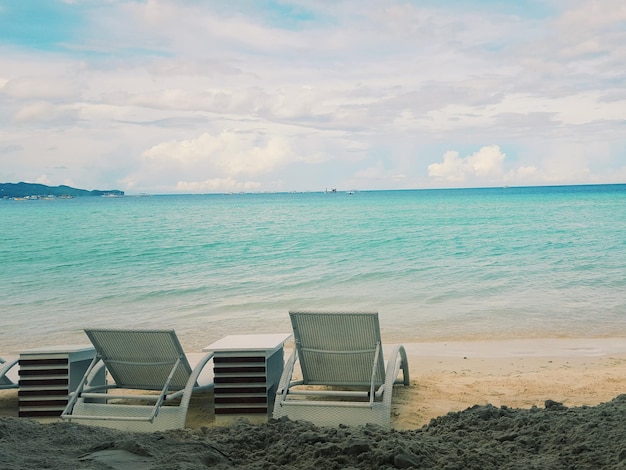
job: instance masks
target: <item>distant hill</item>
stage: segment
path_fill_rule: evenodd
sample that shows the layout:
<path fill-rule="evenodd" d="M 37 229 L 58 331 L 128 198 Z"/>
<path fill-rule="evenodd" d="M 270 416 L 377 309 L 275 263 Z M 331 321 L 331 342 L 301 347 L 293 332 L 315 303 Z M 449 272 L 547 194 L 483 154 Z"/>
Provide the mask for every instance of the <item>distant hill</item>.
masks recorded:
<path fill-rule="evenodd" d="M 65 185 L 57 186 L 46 186 L 48 185 L 21 182 L 17 183 L 0 183 L 0 198 L 28 197 L 31 196 L 41 197 L 50 196 L 58 197 L 65 196 L 74 197 L 97 196 L 124 196 L 124 192 L 119 190 L 88 190 L 73 188 Z"/>

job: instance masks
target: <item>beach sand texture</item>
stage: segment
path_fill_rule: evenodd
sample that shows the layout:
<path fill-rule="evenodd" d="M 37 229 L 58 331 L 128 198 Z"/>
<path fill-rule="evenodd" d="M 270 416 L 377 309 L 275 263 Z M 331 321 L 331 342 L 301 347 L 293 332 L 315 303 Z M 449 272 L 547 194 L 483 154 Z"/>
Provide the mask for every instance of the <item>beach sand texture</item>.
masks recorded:
<path fill-rule="evenodd" d="M 134 434 L 91 428 L 50 420 L 35 421 L 17 418 L 17 394 L 16 390 L 0 392 L 0 469 L 134 468 L 185 469 L 210 468 L 626 468 L 626 394 L 626 354 L 626 341 L 621 338 L 604 339 L 567 339 L 407 344 L 411 375 L 411 387 L 395 387 L 391 431 L 369 426 L 354 428 L 318 428 L 308 423 L 295 423 L 281 420 L 259 425 L 240 421 L 222 428 L 214 425 L 210 394 L 196 397 L 192 401 L 186 429 L 164 433 Z"/>

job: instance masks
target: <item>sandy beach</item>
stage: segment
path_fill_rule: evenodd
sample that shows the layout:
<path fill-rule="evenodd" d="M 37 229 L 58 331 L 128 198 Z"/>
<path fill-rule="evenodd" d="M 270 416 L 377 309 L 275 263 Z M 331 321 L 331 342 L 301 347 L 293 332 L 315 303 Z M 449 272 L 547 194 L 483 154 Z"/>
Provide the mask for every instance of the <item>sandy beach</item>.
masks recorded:
<path fill-rule="evenodd" d="M 335 468 L 533 468 L 626 468 L 626 396 L 619 396 L 626 391 L 626 338 L 603 338 L 599 339 L 549 339 L 405 344 L 409 358 L 411 387 L 395 387 L 391 431 L 373 427 L 326 429 L 303 423 L 275 421 L 265 424 L 236 423 L 223 427 L 215 427 L 210 394 L 193 398 L 186 430 L 139 435 L 92 429 L 51 419 L 38 422 L 17 417 L 17 391 L 0 391 L 0 469 L 43 468 Z"/>

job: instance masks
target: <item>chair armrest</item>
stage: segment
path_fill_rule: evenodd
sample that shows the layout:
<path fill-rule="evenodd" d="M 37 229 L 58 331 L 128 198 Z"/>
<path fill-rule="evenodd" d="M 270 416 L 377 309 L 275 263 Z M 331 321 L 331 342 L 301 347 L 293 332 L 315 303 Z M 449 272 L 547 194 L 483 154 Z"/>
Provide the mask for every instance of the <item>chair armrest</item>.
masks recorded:
<path fill-rule="evenodd" d="M 214 387 L 214 383 L 212 383 L 201 386 L 198 383 L 198 379 L 201 373 L 204 368 L 214 356 L 214 352 L 210 352 L 205 355 L 202 358 L 195 366 L 191 374 L 187 384 L 184 390 L 183 397 L 180 406 L 187 407 L 191 398 L 192 392 L 195 390 L 206 390 L 210 389 Z"/>
<path fill-rule="evenodd" d="M 392 351 L 387 362 L 386 371 L 386 378 L 384 388 L 386 391 L 384 399 L 389 401 L 391 404 L 391 391 L 395 383 L 402 383 L 406 386 L 409 386 L 410 382 L 408 360 L 404 346 L 400 345 L 396 345 Z M 401 368 L 403 377 L 401 382 L 397 380 L 400 370 Z"/>
<path fill-rule="evenodd" d="M 278 388 L 276 393 L 282 393 L 283 390 L 288 389 L 291 379 L 293 375 L 294 366 L 297 359 L 297 351 L 295 348 L 285 363 L 283 372 L 280 379 Z"/>
<path fill-rule="evenodd" d="M 16 388 L 20 385 L 16 382 L 14 384 L 12 379 L 6 375 L 12 368 L 18 364 L 19 359 L 17 358 L 12 359 L 4 361 L 1 357 L 0 360 L 0 373 L 0 377 L 5 377 L 8 383 L 8 384 L 2 386 L 2 388 Z"/>

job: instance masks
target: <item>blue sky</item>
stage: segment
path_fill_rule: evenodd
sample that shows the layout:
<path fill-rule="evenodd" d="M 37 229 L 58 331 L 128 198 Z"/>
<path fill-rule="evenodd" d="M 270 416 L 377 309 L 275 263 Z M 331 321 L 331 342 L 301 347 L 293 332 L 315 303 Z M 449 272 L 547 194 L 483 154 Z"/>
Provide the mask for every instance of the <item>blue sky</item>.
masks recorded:
<path fill-rule="evenodd" d="M 626 183 L 626 7 L 622 0 L 530 0 L 513 2 L 493 0 L 344 0 L 242 1 L 159 0 L 0 0 L 0 182 L 28 181 L 93 189 L 121 189 L 131 193 L 185 193 L 343 189 L 380 189 L 608 183 Z"/>

